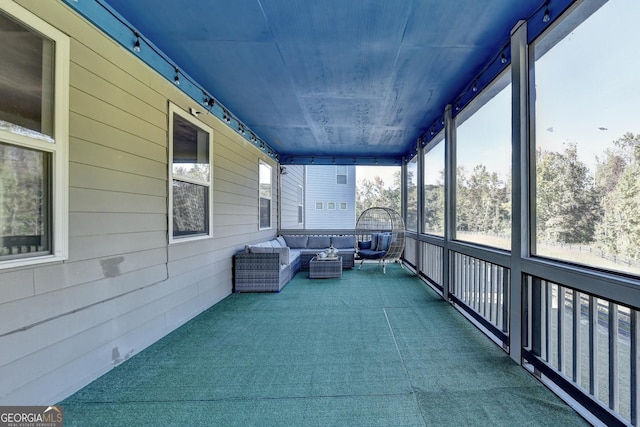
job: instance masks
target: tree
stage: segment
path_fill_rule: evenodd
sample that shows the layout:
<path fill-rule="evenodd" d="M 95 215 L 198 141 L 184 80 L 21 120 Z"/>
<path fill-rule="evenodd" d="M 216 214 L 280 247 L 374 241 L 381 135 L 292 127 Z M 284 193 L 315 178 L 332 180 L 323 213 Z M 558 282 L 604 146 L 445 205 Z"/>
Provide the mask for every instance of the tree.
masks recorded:
<path fill-rule="evenodd" d="M 445 202 L 444 179 L 444 169 L 440 173 L 440 179 L 434 184 L 426 184 L 424 190 L 423 229 L 427 232 L 431 232 L 442 233 L 444 230 L 444 208 Z"/>
<path fill-rule="evenodd" d="M 613 142 L 613 149 L 607 149 L 602 160 L 598 159 L 596 176 L 597 190 L 601 200 L 602 218 L 596 229 L 597 240 L 600 247 L 609 253 L 636 259 L 640 258 L 640 207 L 640 134 L 627 133 L 620 138 Z"/>
<path fill-rule="evenodd" d="M 480 164 L 475 166 L 473 170 L 468 176 L 463 166 L 457 168 L 456 226 L 458 230 L 502 235 L 510 232 L 510 186 L 499 179 L 497 172 L 489 172 L 484 165 Z"/>
<path fill-rule="evenodd" d="M 536 154 L 536 174 L 537 180 L 536 197 L 537 229 L 538 239 L 566 243 L 588 243 L 594 240 L 595 228 L 601 214 L 597 194 L 591 174 L 587 166 L 578 159 L 576 143 L 568 145 L 563 153 L 538 150 Z"/>
<path fill-rule="evenodd" d="M 388 207 L 401 213 L 401 199 L 400 170 L 394 174 L 394 178 L 393 182 L 390 186 L 386 186 L 384 182 L 379 176 L 375 176 L 372 181 L 366 178 L 358 180 L 356 188 L 356 216 L 358 217 L 366 209 L 377 206 Z"/>

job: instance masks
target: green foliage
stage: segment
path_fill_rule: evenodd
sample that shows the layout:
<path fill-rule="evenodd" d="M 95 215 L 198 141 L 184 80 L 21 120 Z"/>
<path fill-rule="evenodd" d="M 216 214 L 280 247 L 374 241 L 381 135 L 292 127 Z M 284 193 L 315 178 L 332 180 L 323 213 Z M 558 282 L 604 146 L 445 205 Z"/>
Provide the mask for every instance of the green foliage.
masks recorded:
<path fill-rule="evenodd" d="M 45 172 L 46 154 L 33 150 L 16 147 L 5 144 L 0 144 L 0 236 L 37 236 L 45 233 L 46 212 L 48 208 L 45 203 L 47 188 Z"/>
<path fill-rule="evenodd" d="M 536 202 L 537 236 L 539 240 L 566 243 L 589 243 L 594 240 L 595 228 L 600 216 L 600 211 L 597 194 L 592 176 L 587 166 L 578 159 L 576 144 L 569 144 L 563 153 L 543 151 L 538 150 L 536 154 L 536 177 L 537 181 Z"/>
<path fill-rule="evenodd" d="M 377 176 L 370 180 L 365 178 L 358 181 L 356 189 L 356 219 L 365 210 L 369 208 L 378 206 L 383 207 L 387 207 L 395 210 L 401 213 L 401 197 L 400 170 L 394 174 L 394 182 L 387 188 L 381 178 Z"/>
<path fill-rule="evenodd" d="M 484 165 L 477 165 L 469 175 L 462 166 L 457 171 L 456 228 L 460 231 L 474 232 L 501 235 L 509 234 L 511 222 L 510 203 L 511 195 L 510 178 L 507 183 L 500 180 L 497 172 L 489 172 Z"/>
<path fill-rule="evenodd" d="M 613 149 L 606 150 L 604 158 L 598 160 L 596 175 L 597 191 L 600 198 L 602 217 L 596 228 L 596 234 L 598 246 L 608 253 L 640 260 L 640 134 L 627 133 L 615 141 Z"/>

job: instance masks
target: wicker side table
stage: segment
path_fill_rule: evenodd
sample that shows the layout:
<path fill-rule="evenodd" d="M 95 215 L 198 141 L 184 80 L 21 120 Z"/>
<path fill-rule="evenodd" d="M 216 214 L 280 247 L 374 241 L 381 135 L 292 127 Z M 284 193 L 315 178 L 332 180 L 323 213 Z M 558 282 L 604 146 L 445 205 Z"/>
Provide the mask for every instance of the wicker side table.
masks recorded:
<path fill-rule="evenodd" d="M 341 278 L 342 274 L 342 257 L 339 256 L 335 258 L 319 260 L 316 256 L 312 258 L 309 263 L 309 279 L 328 278 Z"/>

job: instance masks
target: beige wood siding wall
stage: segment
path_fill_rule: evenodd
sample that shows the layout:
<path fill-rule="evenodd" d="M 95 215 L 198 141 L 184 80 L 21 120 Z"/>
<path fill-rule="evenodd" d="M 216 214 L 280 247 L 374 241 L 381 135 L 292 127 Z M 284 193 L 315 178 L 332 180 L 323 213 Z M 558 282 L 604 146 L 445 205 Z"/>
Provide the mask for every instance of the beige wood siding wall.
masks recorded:
<path fill-rule="evenodd" d="M 212 115 L 199 118 L 214 130 L 214 239 L 168 245 L 167 233 L 168 105 L 169 101 L 188 111 L 189 107 L 201 108 L 171 83 L 150 69 L 130 52 L 115 43 L 60 2 L 22 0 L 17 2 L 71 37 L 70 89 L 69 192 L 69 229 L 70 249 L 68 262 L 0 272 L 0 405 L 55 403 L 156 341 L 185 322 L 230 294 L 232 290 L 232 255 L 247 243 L 272 237 L 276 230 L 258 231 L 258 160 L 263 154 Z M 274 183 L 274 201 L 278 195 Z"/>

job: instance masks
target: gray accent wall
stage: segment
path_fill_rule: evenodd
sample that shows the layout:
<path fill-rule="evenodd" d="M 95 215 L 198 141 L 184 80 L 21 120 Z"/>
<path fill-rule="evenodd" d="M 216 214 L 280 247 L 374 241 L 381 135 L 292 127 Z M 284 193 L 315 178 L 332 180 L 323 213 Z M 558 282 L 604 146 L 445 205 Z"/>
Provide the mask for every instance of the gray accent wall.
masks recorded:
<path fill-rule="evenodd" d="M 69 140 L 69 258 L 66 262 L 0 271 L 0 405 L 54 404 L 137 353 L 232 293 L 232 255 L 246 244 L 270 238 L 276 234 L 277 203 L 273 203 L 273 229 L 258 231 L 258 163 L 261 158 L 274 167 L 273 196 L 277 201 L 277 165 L 218 119 L 210 115 L 200 115 L 199 119 L 214 130 L 213 171 L 213 238 L 169 245 L 167 232 L 168 164 L 168 106 L 170 101 L 185 110 L 203 108 L 145 65 L 132 53 L 112 41 L 61 2 L 18 0 L 19 4 L 71 37 Z"/>
<path fill-rule="evenodd" d="M 345 184 L 337 184 L 337 165 L 311 165 L 306 167 L 306 193 L 305 197 L 306 215 L 306 229 L 355 229 L 355 193 L 356 185 L 355 166 L 340 167 L 346 170 L 347 179 Z M 316 209 L 316 203 L 322 203 L 322 209 Z M 340 203 L 346 203 L 346 209 L 340 209 Z M 334 203 L 334 209 L 330 209 L 329 203 Z"/>

